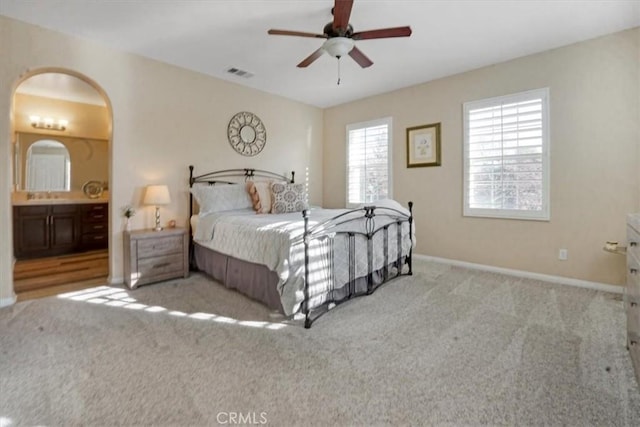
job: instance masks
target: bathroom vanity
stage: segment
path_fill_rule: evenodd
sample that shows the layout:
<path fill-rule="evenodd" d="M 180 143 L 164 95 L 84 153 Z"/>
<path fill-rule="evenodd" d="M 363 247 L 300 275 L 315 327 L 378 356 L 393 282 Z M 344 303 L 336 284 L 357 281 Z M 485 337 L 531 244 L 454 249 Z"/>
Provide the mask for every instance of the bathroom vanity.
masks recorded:
<path fill-rule="evenodd" d="M 39 258 L 108 248 L 108 204 L 107 199 L 40 199 L 15 202 L 13 208 L 13 226 L 14 256 L 19 259 Z"/>

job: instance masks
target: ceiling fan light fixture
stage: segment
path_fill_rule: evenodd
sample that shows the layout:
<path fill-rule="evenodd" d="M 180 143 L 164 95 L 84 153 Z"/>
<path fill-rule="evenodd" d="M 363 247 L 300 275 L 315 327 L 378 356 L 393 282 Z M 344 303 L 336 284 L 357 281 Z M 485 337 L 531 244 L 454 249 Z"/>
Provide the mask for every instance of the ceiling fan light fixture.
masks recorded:
<path fill-rule="evenodd" d="M 353 39 L 344 37 L 334 37 L 325 41 L 322 47 L 327 53 L 333 57 L 339 58 L 349 53 L 353 49 L 355 44 Z"/>

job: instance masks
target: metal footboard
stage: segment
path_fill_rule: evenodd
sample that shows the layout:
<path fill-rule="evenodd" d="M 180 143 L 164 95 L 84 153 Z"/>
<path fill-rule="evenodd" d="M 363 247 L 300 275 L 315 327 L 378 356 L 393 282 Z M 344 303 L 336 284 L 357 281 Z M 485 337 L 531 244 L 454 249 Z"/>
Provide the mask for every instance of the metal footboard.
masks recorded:
<path fill-rule="evenodd" d="M 369 206 L 348 211 L 320 223 L 309 226 L 309 210 L 303 211 L 304 227 L 303 239 L 304 249 L 304 299 L 302 308 L 305 318 L 305 328 L 310 328 L 315 320 L 334 306 L 358 296 L 371 294 L 381 285 L 402 275 L 412 275 L 412 255 L 413 217 L 412 212 L 413 202 L 408 202 L 409 214 L 396 209 L 385 207 Z M 322 295 L 310 295 L 310 276 L 311 266 L 310 249 L 313 242 L 328 239 L 328 245 L 331 276 L 329 285 Z M 333 249 L 333 243 L 337 237 L 347 241 L 348 283 L 336 283 Z M 357 257 L 356 242 L 358 238 L 366 240 L 366 274 L 357 278 Z M 374 263 L 376 235 L 382 234 L 383 264 L 379 269 Z M 396 232 L 396 257 L 392 261 L 388 234 Z M 364 220 L 363 230 L 358 231 L 350 230 L 349 225 Z M 411 240 L 407 254 L 402 253 L 402 238 Z M 312 298 L 325 298 L 320 305 L 312 306 Z M 357 281 L 366 281 L 366 290 L 360 291 Z M 403 224 L 408 224 L 408 234 L 402 235 Z M 382 224 L 375 224 L 378 218 Z M 375 277 L 382 277 L 377 281 Z"/>

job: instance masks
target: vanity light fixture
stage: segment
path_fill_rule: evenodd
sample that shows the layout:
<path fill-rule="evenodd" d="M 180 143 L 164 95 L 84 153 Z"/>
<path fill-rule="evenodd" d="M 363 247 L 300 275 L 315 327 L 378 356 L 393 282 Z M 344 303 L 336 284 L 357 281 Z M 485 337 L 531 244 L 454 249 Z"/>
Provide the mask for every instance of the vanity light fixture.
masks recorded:
<path fill-rule="evenodd" d="M 160 226 L 160 220 L 159 205 L 166 205 L 171 203 L 171 201 L 168 186 L 166 185 L 150 185 L 146 187 L 145 195 L 143 203 L 146 205 L 155 205 L 155 226 L 154 231 L 160 231 L 164 228 Z"/>
<path fill-rule="evenodd" d="M 37 129 L 53 130 L 58 131 L 65 131 L 69 123 L 68 120 L 62 119 L 56 120 L 48 117 L 42 118 L 39 116 L 33 115 L 29 117 L 32 126 Z"/>

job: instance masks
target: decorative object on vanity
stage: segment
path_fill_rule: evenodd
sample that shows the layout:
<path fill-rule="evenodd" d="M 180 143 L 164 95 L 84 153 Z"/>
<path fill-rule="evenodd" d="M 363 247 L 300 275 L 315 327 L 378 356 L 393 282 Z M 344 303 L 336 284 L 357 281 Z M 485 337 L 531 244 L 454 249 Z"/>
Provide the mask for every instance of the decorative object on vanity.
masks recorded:
<path fill-rule="evenodd" d="M 98 181 L 92 180 L 84 183 L 82 190 L 83 192 L 88 198 L 93 199 L 100 198 L 103 193 L 103 181 Z"/>
<path fill-rule="evenodd" d="M 130 231 L 124 231 L 124 282 L 131 290 L 141 285 L 175 278 L 188 277 L 188 237 L 185 228 L 172 228 L 159 231 L 154 229 Z"/>
<path fill-rule="evenodd" d="M 164 185 L 150 185 L 146 187 L 145 195 L 143 203 L 146 205 L 150 205 L 155 206 L 155 231 L 160 231 L 163 229 L 160 224 L 160 206 L 170 204 L 171 202 L 168 186 Z"/>
<path fill-rule="evenodd" d="M 266 129 L 259 117 L 250 112 L 240 112 L 233 116 L 229 123 L 227 132 L 229 142 L 235 151 L 245 156 L 254 156 L 261 152 L 266 144 Z"/>
<path fill-rule="evenodd" d="M 412 274 L 412 252 L 414 231 L 411 201 L 408 210 L 393 200 L 381 200 L 372 205 L 351 210 L 305 209 L 299 214 L 290 213 L 263 215 L 252 215 L 254 207 L 193 215 L 195 206 L 192 198 L 189 209 L 190 217 L 190 258 L 193 268 L 203 270 L 215 280 L 250 297 L 287 316 L 303 314 L 306 329 L 320 316 L 339 304 L 357 296 L 370 294 L 383 284 L 397 277 Z M 190 165 L 190 185 L 193 193 L 193 187 L 220 183 L 219 187 L 238 187 L 232 183 L 256 179 L 257 175 L 252 169 L 234 170 L 226 170 L 195 176 Z M 270 172 L 264 179 L 282 181 L 287 178 Z"/>
<path fill-rule="evenodd" d="M 322 34 L 286 30 L 270 29 L 267 34 L 305 37 L 326 39 L 322 46 L 296 66 L 302 68 L 307 67 L 326 52 L 331 56 L 338 59 L 347 54 L 363 68 L 371 66 L 373 62 L 361 51 L 355 45 L 355 41 L 364 40 L 410 36 L 412 32 L 410 26 L 397 27 L 354 32 L 353 28 L 349 21 L 354 0 L 335 0 L 334 6 L 331 10 L 333 20 L 325 25 Z"/>
<path fill-rule="evenodd" d="M 407 128 L 406 132 L 407 144 L 407 167 L 414 167 L 437 166 L 441 166 L 441 123 L 430 124 Z"/>

